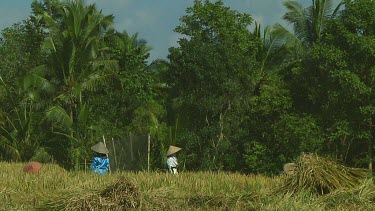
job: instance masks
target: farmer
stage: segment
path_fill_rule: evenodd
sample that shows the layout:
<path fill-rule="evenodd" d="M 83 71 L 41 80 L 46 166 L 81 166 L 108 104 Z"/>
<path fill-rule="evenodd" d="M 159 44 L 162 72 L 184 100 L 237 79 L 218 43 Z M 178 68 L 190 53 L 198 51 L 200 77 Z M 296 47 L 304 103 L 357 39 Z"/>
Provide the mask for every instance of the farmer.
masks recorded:
<path fill-rule="evenodd" d="M 181 150 L 181 148 L 174 146 L 171 145 L 168 150 L 167 153 L 167 163 L 168 169 L 171 174 L 178 174 L 177 167 L 178 167 L 177 152 Z"/>
<path fill-rule="evenodd" d="M 91 166 L 91 168 L 92 172 L 97 173 L 102 175 L 107 173 L 109 169 L 109 165 L 110 161 L 108 157 L 108 154 L 109 152 L 105 145 L 101 142 L 99 142 L 99 143 L 91 147 L 91 148 L 95 153 Z"/>

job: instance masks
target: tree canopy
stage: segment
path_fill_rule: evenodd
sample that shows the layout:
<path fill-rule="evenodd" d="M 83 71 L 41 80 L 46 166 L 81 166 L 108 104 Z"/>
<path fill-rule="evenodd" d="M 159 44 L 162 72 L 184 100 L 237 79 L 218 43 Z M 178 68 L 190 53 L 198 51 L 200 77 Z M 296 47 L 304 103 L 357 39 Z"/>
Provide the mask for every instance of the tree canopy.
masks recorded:
<path fill-rule="evenodd" d="M 293 26 L 290 30 L 278 23 L 273 26 L 262 26 L 256 22 L 251 14 L 241 13 L 226 6 L 223 1 L 196 1 L 189 7 L 174 30 L 181 35 L 177 46 L 170 47 L 167 60 L 148 61 L 151 48 L 139 35 L 115 30 L 113 15 L 106 15 L 94 4 L 88 4 L 84 1 L 43 0 L 31 3 L 32 12 L 27 20 L 2 30 L 0 44 L 0 158 L 9 161 L 22 161 L 37 160 L 45 162 L 55 161 L 67 168 L 79 169 L 83 161 L 90 158 L 90 146 L 100 140 L 103 135 L 120 139 L 130 133 L 151 135 L 151 163 L 154 170 L 165 168 L 164 158 L 167 147 L 172 144 L 184 148 L 179 159 L 185 170 L 218 170 L 273 174 L 279 173 L 284 163 L 292 161 L 303 152 L 311 152 L 335 158 L 351 166 L 372 168 L 375 104 L 374 91 L 375 77 L 375 0 L 345 0 L 338 4 L 331 0 L 312 0 L 306 8 L 298 1 L 284 1 L 286 12 L 282 18 Z"/>

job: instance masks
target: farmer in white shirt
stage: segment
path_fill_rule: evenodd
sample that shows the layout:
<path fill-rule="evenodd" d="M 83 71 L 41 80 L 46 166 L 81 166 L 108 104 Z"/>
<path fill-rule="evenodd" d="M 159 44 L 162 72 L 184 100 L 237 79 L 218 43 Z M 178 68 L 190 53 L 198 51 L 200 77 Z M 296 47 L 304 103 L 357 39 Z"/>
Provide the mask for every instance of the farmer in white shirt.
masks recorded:
<path fill-rule="evenodd" d="M 178 162 L 177 158 L 176 153 L 181 150 L 181 148 L 174 146 L 171 145 L 168 150 L 167 153 L 167 163 L 168 169 L 171 174 L 178 174 L 177 168 L 178 166 Z"/>

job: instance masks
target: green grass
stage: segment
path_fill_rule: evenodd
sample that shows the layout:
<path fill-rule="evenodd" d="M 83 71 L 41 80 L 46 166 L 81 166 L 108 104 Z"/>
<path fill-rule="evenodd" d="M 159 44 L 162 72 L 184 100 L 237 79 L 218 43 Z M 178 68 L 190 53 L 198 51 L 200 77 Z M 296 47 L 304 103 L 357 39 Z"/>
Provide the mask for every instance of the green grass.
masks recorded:
<path fill-rule="evenodd" d="M 319 196 L 303 190 L 297 194 L 292 195 L 276 193 L 277 189 L 281 187 L 284 181 L 282 176 L 274 177 L 268 177 L 260 175 L 246 175 L 235 173 L 183 172 L 178 175 L 170 175 L 166 173 L 155 172 L 149 173 L 145 172 L 133 173 L 125 172 L 102 176 L 83 172 L 68 172 L 56 165 L 48 164 L 44 165 L 39 173 L 33 174 L 26 174 L 22 172 L 23 164 L 5 163 L 0 163 L 1 172 L 0 179 L 0 210 L 52 210 L 53 204 L 64 203 L 73 198 L 97 195 L 101 191 L 114 183 L 121 177 L 125 177 L 139 188 L 141 195 L 140 210 L 271 210 L 375 210 L 375 188 L 372 180 L 365 180 L 357 187 L 350 189 L 341 189 L 324 196 Z"/>

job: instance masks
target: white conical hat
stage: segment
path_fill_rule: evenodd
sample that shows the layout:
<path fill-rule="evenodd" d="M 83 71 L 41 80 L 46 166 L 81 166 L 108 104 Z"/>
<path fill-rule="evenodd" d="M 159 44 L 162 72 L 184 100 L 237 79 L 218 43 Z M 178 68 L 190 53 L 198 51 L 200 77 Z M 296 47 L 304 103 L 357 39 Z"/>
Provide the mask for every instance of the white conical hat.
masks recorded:
<path fill-rule="evenodd" d="M 167 152 L 167 156 L 171 155 L 181 150 L 182 148 L 177 147 L 172 145 L 171 144 Z"/>
<path fill-rule="evenodd" d="M 104 142 L 99 142 L 99 143 L 91 147 L 92 150 L 98 153 L 107 154 L 109 153 L 109 151 L 103 143 Z"/>

